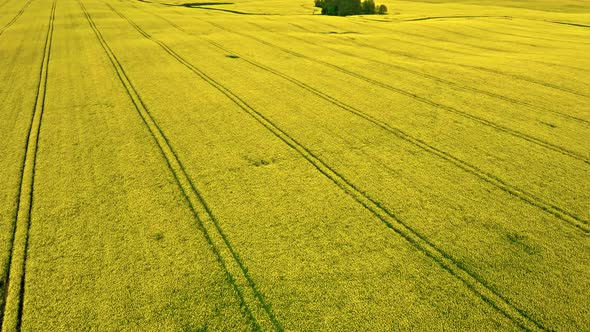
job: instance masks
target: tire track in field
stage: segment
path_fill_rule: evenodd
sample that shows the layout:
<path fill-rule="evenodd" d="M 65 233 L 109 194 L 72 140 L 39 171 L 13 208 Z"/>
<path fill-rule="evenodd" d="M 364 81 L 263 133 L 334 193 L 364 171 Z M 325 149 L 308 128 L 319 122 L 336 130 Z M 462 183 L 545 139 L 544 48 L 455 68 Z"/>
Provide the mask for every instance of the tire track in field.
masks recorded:
<path fill-rule="evenodd" d="M 164 6 L 177 7 L 181 7 L 193 9 L 197 9 L 213 11 L 218 11 L 225 12 L 233 14 L 245 15 L 266 16 L 264 15 L 284 16 L 280 14 L 260 13 L 250 12 L 246 12 L 229 9 L 219 8 L 213 8 L 208 6 L 215 5 L 225 5 L 229 4 L 230 5 L 234 3 L 215 3 L 211 2 L 207 3 L 195 3 L 173 4 L 169 3 L 153 2 L 145 0 L 137 0 L 137 1 L 150 4 L 155 4 Z"/>
<path fill-rule="evenodd" d="M 509 19 L 513 18 L 509 16 L 477 15 L 455 15 L 453 16 L 439 16 L 421 17 L 417 18 L 407 19 L 398 20 L 397 22 L 411 22 L 415 21 L 436 20 L 459 19 L 471 19 L 490 18 Z M 382 20 L 366 19 L 377 22 L 385 22 Z"/>
<path fill-rule="evenodd" d="M 528 47 L 532 47 L 538 49 L 546 49 L 551 50 L 555 48 L 551 46 L 539 44 L 533 44 L 526 42 L 521 41 L 500 39 L 501 40 L 495 39 L 496 40 L 485 39 L 493 43 L 500 43 L 503 47 L 507 44 L 512 44 L 520 46 Z M 452 29 L 445 28 L 437 26 L 436 29 L 447 32 L 447 33 L 459 36 L 465 38 L 481 40 L 481 37 L 472 35 L 472 34 L 460 32 L 461 31 L 456 31 Z M 461 26 L 461 29 L 468 29 L 472 27 L 468 25 L 469 26 Z M 564 49 L 563 47 L 559 47 L 560 49 Z M 509 51 L 504 51 L 507 52 L 514 53 Z M 572 49 L 570 48 L 564 48 L 567 49 Z"/>
<path fill-rule="evenodd" d="M 572 26 L 570 27 L 586 28 L 590 28 L 590 25 L 586 24 L 571 22 L 558 21 L 546 19 L 527 17 L 525 18 L 520 18 L 524 20 L 525 20 L 541 22 L 546 23 L 554 24 Z M 570 34 L 568 33 L 568 35 L 572 35 Z"/>
<path fill-rule="evenodd" d="M 515 197 L 548 213 L 588 234 L 590 231 L 589 222 L 578 216 L 561 208 L 553 203 L 545 201 L 525 191 L 507 183 L 496 176 L 481 169 L 467 162 L 429 144 L 424 141 L 409 134 L 398 128 L 376 118 L 360 110 L 314 88 L 307 84 L 258 62 L 249 59 L 210 40 L 206 40 L 211 44 L 228 53 L 238 55 L 242 60 L 259 68 L 282 78 L 304 89 L 338 107 L 364 119 L 381 128 L 401 139 L 423 150 L 449 162 L 463 170 Z"/>
<path fill-rule="evenodd" d="M 550 23 L 558 24 L 562 25 L 566 25 L 570 26 L 586 28 L 590 28 L 590 25 L 588 25 L 577 23 L 565 22 L 549 20 L 542 20 L 542 21 Z"/>
<path fill-rule="evenodd" d="M 568 25 L 577 27 L 590 28 L 590 25 L 588 25 L 577 23 L 556 21 L 543 19 L 527 18 L 523 17 L 503 16 L 481 15 L 477 16 L 473 15 L 457 15 L 453 16 L 442 16 L 422 17 L 410 19 L 405 19 L 394 21 L 390 21 L 388 22 L 409 22 L 416 21 L 435 20 L 458 19 L 487 19 L 487 18 L 512 20 L 517 19 L 537 21 L 557 24 Z M 384 23 L 389 21 L 363 18 L 365 20 Z"/>
<path fill-rule="evenodd" d="M 573 35 L 568 33 L 564 33 L 557 31 L 548 31 L 545 27 L 542 32 L 544 37 L 551 36 L 552 39 L 544 38 L 538 36 L 539 32 L 539 27 L 536 28 L 530 25 L 517 25 L 513 24 L 514 22 L 507 23 L 499 21 L 501 22 L 494 22 L 494 24 L 498 24 L 504 29 L 509 30 L 512 32 L 520 32 L 526 34 L 521 36 L 530 38 L 551 40 L 552 41 L 567 42 L 572 43 L 589 45 L 590 42 L 586 42 L 579 40 L 578 41 L 572 40 L 569 37 L 581 39 L 584 38 L 579 35 Z M 569 39 L 553 39 L 554 38 L 561 38 L 565 37 Z"/>
<path fill-rule="evenodd" d="M 408 97 L 438 109 L 453 113 L 496 130 L 524 140 L 561 154 L 583 162 L 590 166 L 590 160 L 584 156 L 575 152 L 543 140 L 492 122 L 456 108 L 438 103 L 421 96 L 373 79 L 369 78 L 357 73 L 322 60 L 316 59 L 277 45 L 251 35 L 241 32 L 231 30 L 212 22 L 208 23 L 222 30 L 255 40 L 263 44 L 308 61 L 317 63 L 341 72 L 353 77 L 375 85 L 391 91 Z"/>
<path fill-rule="evenodd" d="M 520 80 L 550 88 L 588 98 L 590 98 L 590 96 L 568 88 L 516 74 L 503 72 L 499 70 L 466 64 L 457 63 L 440 60 L 433 60 L 417 56 L 414 54 L 397 51 L 359 42 L 356 40 L 350 42 L 352 43 L 361 46 L 409 58 L 427 62 L 458 66 L 492 73 Z M 394 41 L 437 50 L 473 56 L 481 56 L 477 54 L 470 54 L 431 45 L 422 44 L 416 42 L 403 40 L 388 36 L 387 38 Z M 317 23 L 339 30 L 342 28 L 323 22 L 321 23 Z M 374 28 L 390 32 L 392 30 L 380 27 L 376 27 Z M 310 31 L 308 32 L 317 33 L 316 31 Z M 579 68 L 575 67 L 573 69 L 579 70 Z"/>
<path fill-rule="evenodd" d="M 187 61 L 162 42 L 152 37 L 138 26 L 134 22 L 111 7 L 113 11 L 129 22 L 136 30 L 146 38 L 158 44 L 169 54 L 224 95 L 275 136 L 306 159 L 312 166 L 379 219 L 390 229 L 406 240 L 417 249 L 433 260 L 442 268 L 456 278 L 482 300 L 510 320 L 516 325 L 526 330 L 547 330 L 547 328 L 501 295 L 490 285 L 475 273 L 470 271 L 450 255 L 440 249 L 424 236 L 412 228 L 405 222 L 390 211 L 380 202 L 372 198 L 345 178 L 305 147 L 227 88 Z"/>
<path fill-rule="evenodd" d="M 543 107 L 532 104 L 526 101 L 520 100 L 505 96 L 492 92 L 462 84 L 425 73 L 405 67 L 392 63 L 378 60 L 334 48 L 316 43 L 296 36 L 286 35 L 290 38 L 295 39 L 304 43 L 318 47 L 321 47 L 340 54 L 351 57 L 373 62 L 418 76 L 434 81 L 455 87 L 460 90 L 464 90 L 483 95 L 496 99 L 499 99 L 510 103 L 524 106 L 535 110 L 554 114 L 561 117 L 588 125 L 590 125 L 590 121 Z M 304 31 L 311 32 L 313 31 L 296 24 L 290 23 L 289 24 Z M 263 29 L 265 28 L 254 23 L 249 23 Z"/>
<path fill-rule="evenodd" d="M 590 98 L 590 95 L 585 94 L 571 89 L 547 82 L 542 81 L 532 78 L 516 74 L 504 72 L 496 69 L 489 68 L 461 63 L 457 63 L 440 60 L 434 60 L 420 57 L 410 53 L 406 53 L 360 42 L 355 40 L 350 43 L 363 47 L 373 49 L 392 54 L 395 54 L 400 56 L 422 61 L 441 64 L 473 69 L 478 71 L 482 71 L 515 79 L 542 86 L 556 90 L 588 98 Z"/>
<path fill-rule="evenodd" d="M 454 44 L 459 46 L 486 49 L 479 46 L 454 41 L 446 39 L 444 40 L 434 38 L 426 35 L 414 34 L 404 31 L 394 30 L 372 24 L 371 27 L 378 30 L 385 31 L 389 33 L 398 33 L 416 37 L 432 41 L 436 43 L 441 41 L 444 42 Z M 442 47 L 410 41 L 387 37 L 391 40 L 395 40 L 401 42 L 446 52 L 473 56 L 482 57 L 482 53 L 474 53 L 459 51 L 454 49 Z M 578 71 L 590 71 L 589 69 L 581 67 L 572 66 L 561 63 L 548 62 L 531 59 L 507 58 L 509 59 L 527 63 L 532 62 L 551 67 L 565 68 Z M 376 22 L 373 20 L 361 19 L 357 19 L 357 24 L 362 24 L 358 22 Z M 500 55 L 501 58 L 506 58 L 506 55 Z M 389 23 L 385 21 L 377 21 L 381 23 Z M 325 23 L 323 24 L 330 26 L 329 24 Z M 505 53 L 505 51 L 499 51 Z"/>
<path fill-rule="evenodd" d="M 586 28 L 590 28 L 590 25 L 580 23 L 568 22 L 558 21 L 545 19 L 526 17 L 520 17 L 517 19 L 542 22 L 554 24 L 564 25 L 576 27 Z"/>
<path fill-rule="evenodd" d="M 27 7 L 29 6 L 32 1 L 33 0 L 28 0 L 19 11 L 13 18 L 12 20 L 8 22 L 5 26 L 0 29 L 0 36 L 2 36 L 2 35 L 5 31 L 7 29 L 15 23 L 21 16 L 24 12 Z"/>
<path fill-rule="evenodd" d="M 475 44 L 470 43 L 465 41 L 461 42 L 455 41 L 451 39 L 436 39 L 437 41 L 442 42 L 450 43 L 462 46 L 466 46 L 472 48 L 487 51 L 495 52 L 513 54 L 517 54 L 521 52 L 519 50 L 515 51 L 504 48 L 491 47 Z M 465 34 L 458 33 L 438 26 L 427 26 L 436 31 L 440 31 L 445 32 L 445 35 L 452 34 L 457 35 L 461 37 L 469 36 Z M 406 31 L 399 31 L 395 30 L 395 32 L 400 33 L 414 37 L 417 37 L 427 39 L 432 39 L 426 35 L 418 34 L 414 33 L 410 33 Z"/>
<path fill-rule="evenodd" d="M 247 269 L 221 228 L 219 223 L 201 194 L 188 175 L 176 152 L 163 132 L 154 119 L 135 88 L 112 50 L 104 38 L 83 4 L 79 2 L 81 8 L 98 40 L 108 57 L 119 79 L 136 110 L 158 146 L 164 158 L 192 212 L 199 228 L 203 233 L 237 294 L 246 313 L 252 322 L 255 330 L 272 330 L 283 331 L 282 327 L 275 317 L 272 311 L 254 282 Z"/>
<path fill-rule="evenodd" d="M 536 40 L 540 40 L 552 42 L 566 43 L 579 44 L 584 44 L 588 45 L 590 43 L 570 41 L 571 40 L 563 40 L 547 38 L 535 36 L 519 34 L 512 33 L 501 31 L 494 30 L 493 28 L 488 29 L 477 26 L 469 26 L 469 28 L 485 32 L 491 34 L 509 36 L 529 39 Z M 574 46 L 576 45 L 571 45 Z"/>
<path fill-rule="evenodd" d="M 461 67 L 468 68 L 491 73 L 508 77 L 519 80 L 539 85 L 561 91 L 561 92 L 565 92 L 579 96 L 590 98 L 590 95 L 579 92 L 572 89 L 551 83 L 542 81 L 532 78 L 524 76 L 517 74 L 504 72 L 500 70 L 478 66 L 466 64 L 461 64 L 449 62 L 433 60 L 428 60 L 424 59 L 424 61 L 430 61 L 434 63 L 449 64 Z"/>
<path fill-rule="evenodd" d="M 234 10 L 228 9 L 216 8 L 201 6 L 189 6 L 170 4 L 164 4 L 162 5 L 173 6 L 178 7 L 179 6 L 187 8 L 205 10 L 214 11 L 218 11 L 235 14 L 244 15 L 252 15 L 256 16 L 267 15 L 272 15 L 274 14 L 264 13 L 259 13 L 245 12 Z"/>
<path fill-rule="evenodd" d="M 42 119 L 45 106 L 49 65 L 50 60 L 54 26 L 56 4 L 55 0 L 52 6 L 39 77 L 39 83 L 37 89 L 31 120 L 27 135 L 24 157 L 21 166 L 20 185 L 18 191 L 17 209 L 14 217 L 10 242 L 10 252 L 8 260 L 8 267 L 5 273 L 4 297 L 1 307 L 0 327 L 2 332 L 9 331 L 20 331 L 23 312 L 23 304 L 25 292 L 25 280 L 27 253 L 33 200 L 35 168 Z"/>
<path fill-rule="evenodd" d="M 482 53 L 475 53 L 437 46 L 429 44 L 424 44 L 419 42 L 399 39 L 388 36 L 389 39 L 404 43 L 445 52 L 473 56 L 482 57 Z M 398 33 L 416 37 L 436 42 L 445 42 L 461 46 L 465 46 L 475 48 L 480 48 L 482 47 L 461 43 L 446 39 L 447 40 L 442 40 L 427 36 L 428 35 L 412 34 L 404 31 L 394 30 L 372 24 L 371 28 L 391 33 Z M 548 62 L 531 59 L 510 58 L 508 59 L 525 62 L 532 62 L 551 67 L 559 67 L 579 71 L 590 71 L 586 68 L 578 67 L 568 65 L 561 63 Z M 364 22 L 392 23 L 387 21 L 372 20 L 364 18 L 357 18 L 355 23 L 360 25 Z M 322 24 L 339 29 L 341 28 L 324 22 Z M 503 58 L 507 57 L 504 55 L 498 55 Z"/>
<path fill-rule="evenodd" d="M 303 82 L 254 60 L 248 58 L 234 51 L 229 49 L 218 43 L 209 39 L 201 37 L 184 29 L 166 18 L 154 13 L 144 10 L 144 12 L 159 18 L 185 34 L 194 36 L 202 40 L 204 40 L 228 54 L 236 55 L 244 61 L 254 66 L 290 82 L 300 87 L 334 105 L 375 125 L 380 128 L 409 143 L 452 164 L 466 172 L 475 176 L 484 181 L 521 200 L 546 212 L 588 234 L 590 231 L 589 222 L 549 201 L 545 201 L 526 191 L 509 184 L 498 177 L 479 168 L 461 159 L 403 131 L 403 130 L 373 116 L 341 101 Z"/>
<path fill-rule="evenodd" d="M 472 15 L 456 15 L 454 16 L 440 16 L 422 17 L 410 19 L 405 19 L 394 21 L 388 21 L 391 22 L 409 22 L 416 21 L 435 20 L 458 19 L 485 19 L 489 18 L 498 19 L 514 20 L 515 19 L 535 21 L 573 26 L 577 27 L 590 28 L 590 25 L 568 22 L 556 21 L 544 19 L 532 18 L 520 17 L 506 16 L 478 15 L 480 16 Z M 385 20 L 380 20 L 365 18 L 362 19 L 366 20 L 384 23 L 389 22 Z"/>

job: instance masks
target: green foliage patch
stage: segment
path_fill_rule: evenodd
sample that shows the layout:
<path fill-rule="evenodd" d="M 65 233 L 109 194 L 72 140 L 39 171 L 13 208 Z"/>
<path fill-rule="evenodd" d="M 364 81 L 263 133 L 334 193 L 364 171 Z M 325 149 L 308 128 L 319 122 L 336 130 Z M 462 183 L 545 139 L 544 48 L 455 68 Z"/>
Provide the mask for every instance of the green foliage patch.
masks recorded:
<path fill-rule="evenodd" d="M 315 0 L 315 6 L 321 8 L 321 12 L 323 15 L 338 16 L 361 15 L 368 15 L 377 14 L 382 15 L 386 14 L 388 10 L 386 5 L 382 4 L 376 7 L 374 0 L 352 0 Z"/>

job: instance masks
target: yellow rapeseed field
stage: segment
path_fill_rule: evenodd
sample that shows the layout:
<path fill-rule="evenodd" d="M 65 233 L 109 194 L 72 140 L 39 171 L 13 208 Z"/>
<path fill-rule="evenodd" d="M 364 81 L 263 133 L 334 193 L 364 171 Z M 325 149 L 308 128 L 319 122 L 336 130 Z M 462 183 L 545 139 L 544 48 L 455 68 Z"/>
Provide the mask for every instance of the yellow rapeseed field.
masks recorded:
<path fill-rule="evenodd" d="M 310 0 L 239 0 L 192 3 L 176 0 L 0 0 L 0 331 L 270 331 L 525 330 L 590 331 L 590 2 L 575 0 L 459 0 L 385 1 L 389 14 L 340 17 L 323 16 Z"/>

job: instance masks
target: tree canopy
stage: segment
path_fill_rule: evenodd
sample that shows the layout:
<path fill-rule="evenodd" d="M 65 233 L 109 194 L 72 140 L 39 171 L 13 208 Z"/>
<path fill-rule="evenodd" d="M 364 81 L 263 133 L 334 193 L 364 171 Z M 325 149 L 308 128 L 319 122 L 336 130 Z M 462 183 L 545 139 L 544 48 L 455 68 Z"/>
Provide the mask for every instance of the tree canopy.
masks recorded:
<path fill-rule="evenodd" d="M 341 16 L 356 15 L 387 14 L 387 7 L 384 5 L 376 6 L 374 0 L 365 0 L 361 2 L 361 0 L 315 0 L 315 6 L 321 8 L 323 15 Z"/>

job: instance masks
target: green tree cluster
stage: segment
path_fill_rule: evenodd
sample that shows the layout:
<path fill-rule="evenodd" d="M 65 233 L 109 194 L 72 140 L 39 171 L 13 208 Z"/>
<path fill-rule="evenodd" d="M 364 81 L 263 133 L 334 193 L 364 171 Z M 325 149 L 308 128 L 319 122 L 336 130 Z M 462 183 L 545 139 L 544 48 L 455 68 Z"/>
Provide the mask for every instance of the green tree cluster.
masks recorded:
<path fill-rule="evenodd" d="M 353 0 L 315 0 L 315 6 L 321 8 L 323 15 L 341 16 L 356 15 L 365 15 L 378 14 L 383 15 L 387 13 L 387 7 L 382 4 L 376 7 L 374 0 Z"/>

